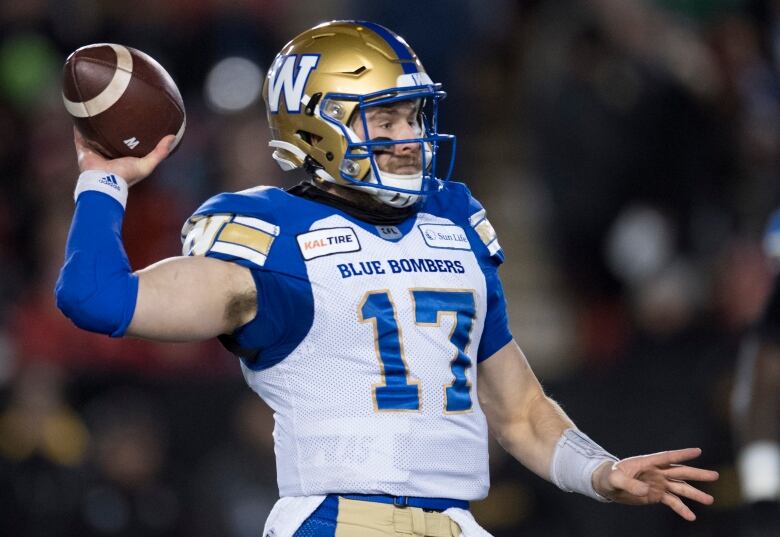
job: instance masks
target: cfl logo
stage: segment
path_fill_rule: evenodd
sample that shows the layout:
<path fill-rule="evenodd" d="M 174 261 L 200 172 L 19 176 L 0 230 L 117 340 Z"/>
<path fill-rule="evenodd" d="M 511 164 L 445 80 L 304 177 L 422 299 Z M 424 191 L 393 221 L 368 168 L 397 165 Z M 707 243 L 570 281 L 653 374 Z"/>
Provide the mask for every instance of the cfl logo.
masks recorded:
<path fill-rule="evenodd" d="M 285 106 L 288 113 L 300 113 L 303 96 L 308 79 L 311 73 L 317 66 L 319 59 L 319 55 L 309 54 L 299 55 L 279 56 L 268 74 L 268 105 L 271 113 L 278 113 L 282 93 L 284 96 Z"/>

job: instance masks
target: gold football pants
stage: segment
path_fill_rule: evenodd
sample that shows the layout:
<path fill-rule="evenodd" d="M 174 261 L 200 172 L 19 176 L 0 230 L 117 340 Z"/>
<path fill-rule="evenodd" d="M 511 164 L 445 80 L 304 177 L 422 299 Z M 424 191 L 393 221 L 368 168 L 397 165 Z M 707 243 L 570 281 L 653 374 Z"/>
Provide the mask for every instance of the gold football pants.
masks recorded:
<path fill-rule="evenodd" d="M 385 504 L 366 501 L 361 501 L 339 498 L 337 523 L 334 537 L 460 537 L 461 533 L 458 525 L 445 515 L 437 512 L 430 512 L 416 507 L 397 507 L 391 504 Z"/>

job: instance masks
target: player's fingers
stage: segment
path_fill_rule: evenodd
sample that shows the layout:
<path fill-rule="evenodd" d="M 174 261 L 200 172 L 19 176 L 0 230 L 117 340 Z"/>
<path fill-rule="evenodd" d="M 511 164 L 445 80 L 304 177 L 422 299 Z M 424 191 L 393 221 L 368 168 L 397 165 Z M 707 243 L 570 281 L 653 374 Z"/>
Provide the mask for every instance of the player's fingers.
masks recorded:
<path fill-rule="evenodd" d="M 686 448 L 684 449 L 667 451 L 649 455 L 643 458 L 643 462 L 645 466 L 668 466 L 673 464 L 683 462 L 698 457 L 701 453 L 701 448 Z"/>
<path fill-rule="evenodd" d="M 76 150 L 77 162 L 81 170 L 103 167 L 104 159 L 88 145 L 82 134 L 74 127 L 74 143 Z"/>
<path fill-rule="evenodd" d="M 93 153 L 93 151 L 88 145 L 82 134 L 74 126 L 73 130 L 74 134 L 74 144 L 78 153 L 82 153 L 86 155 Z"/>
<path fill-rule="evenodd" d="M 145 158 L 151 157 L 151 160 L 157 164 L 163 160 L 169 154 L 172 144 L 175 139 L 175 135 L 167 135 L 160 140 L 155 148 Z"/>
<path fill-rule="evenodd" d="M 74 125 L 73 129 L 74 137 L 74 142 L 77 147 L 86 145 L 85 144 L 84 139 L 82 135 L 76 127 Z"/>
<path fill-rule="evenodd" d="M 704 482 L 716 481 L 719 477 L 719 473 L 716 471 L 708 470 L 685 466 L 674 465 L 670 468 L 661 471 L 668 478 L 687 481 L 691 480 L 696 481 L 706 481 Z"/>
<path fill-rule="evenodd" d="M 683 518 L 689 521 L 694 521 L 696 518 L 695 514 L 684 504 L 680 498 L 671 493 L 666 492 L 661 500 L 661 502 L 669 507 Z"/>
<path fill-rule="evenodd" d="M 170 152 L 172 144 L 175 139 L 175 135 L 169 135 L 162 138 L 151 152 L 142 158 L 140 164 L 142 169 L 145 174 L 151 173 L 159 164 L 163 160 L 167 157 Z"/>
<path fill-rule="evenodd" d="M 694 487 L 687 483 L 683 482 L 672 481 L 668 485 L 668 490 L 680 497 L 684 497 L 706 505 L 710 505 L 714 502 L 714 498 L 710 495 Z"/>
<path fill-rule="evenodd" d="M 629 476 L 618 469 L 610 474 L 610 484 L 616 489 L 625 491 L 636 497 L 643 497 L 648 495 L 650 488 L 648 484 Z"/>
<path fill-rule="evenodd" d="M 162 147 L 166 156 L 172 151 L 174 143 L 176 139 L 176 135 L 167 135 L 158 143 L 158 147 Z"/>

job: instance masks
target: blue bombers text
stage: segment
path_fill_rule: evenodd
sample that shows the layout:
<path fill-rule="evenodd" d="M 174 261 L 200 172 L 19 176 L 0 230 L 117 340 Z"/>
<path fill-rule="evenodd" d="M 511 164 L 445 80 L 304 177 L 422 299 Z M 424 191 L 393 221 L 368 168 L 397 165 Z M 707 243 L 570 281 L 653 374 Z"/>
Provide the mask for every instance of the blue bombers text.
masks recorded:
<path fill-rule="evenodd" d="M 462 274 L 466 271 L 460 260 L 448 260 L 423 258 L 411 259 L 403 258 L 396 260 L 392 259 L 386 260 L 384 265 L 380 260 L 361 261 L 354 263 L 348 263 L 338 264 L 337 267 L 343 279 L 355 276 L 393 273 L 394 274 L 414 272 L 437 272 Z"/>

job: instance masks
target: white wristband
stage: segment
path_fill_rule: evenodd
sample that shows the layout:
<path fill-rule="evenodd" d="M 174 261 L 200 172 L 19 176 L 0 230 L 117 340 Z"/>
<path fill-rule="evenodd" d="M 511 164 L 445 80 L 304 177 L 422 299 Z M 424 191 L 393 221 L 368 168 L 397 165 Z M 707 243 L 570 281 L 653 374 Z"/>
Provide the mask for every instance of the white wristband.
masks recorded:
<path fill-rule="evenodd" d="M 87 191 L 97 191 L 108 195 L 117 200 L 125 209 L 128 195 L 128 186 L 125 180 L 118 175 L 108 172 L 97 170 L 88 170 L 81 173 L 78 180 L 74 194 L 74 201 L 76 201 L 81 193 Z"/>
<path fill-rule="evenodd" d="M 610 501 L 597 493 L 593 487 L 592 480 L 592 474 L 600 465 L 607 461 L 615 462 L 619 459 L 603 449 L 586 435 L 577 429 L 569 428 L 563 432 L 557 444 L 552 458 L 550 475 L 553 483 L 566 492 L 577 492 L 603 502 Z"/>
<path fill-rule="evenodd" d="M 751 503 L 761 501 L 772 501 L 780 499 L 780 444 L 774 441 L 764 440 L 751 443 L 739 452 L 737 459 L 737 467 L 744 501 Z"/>

